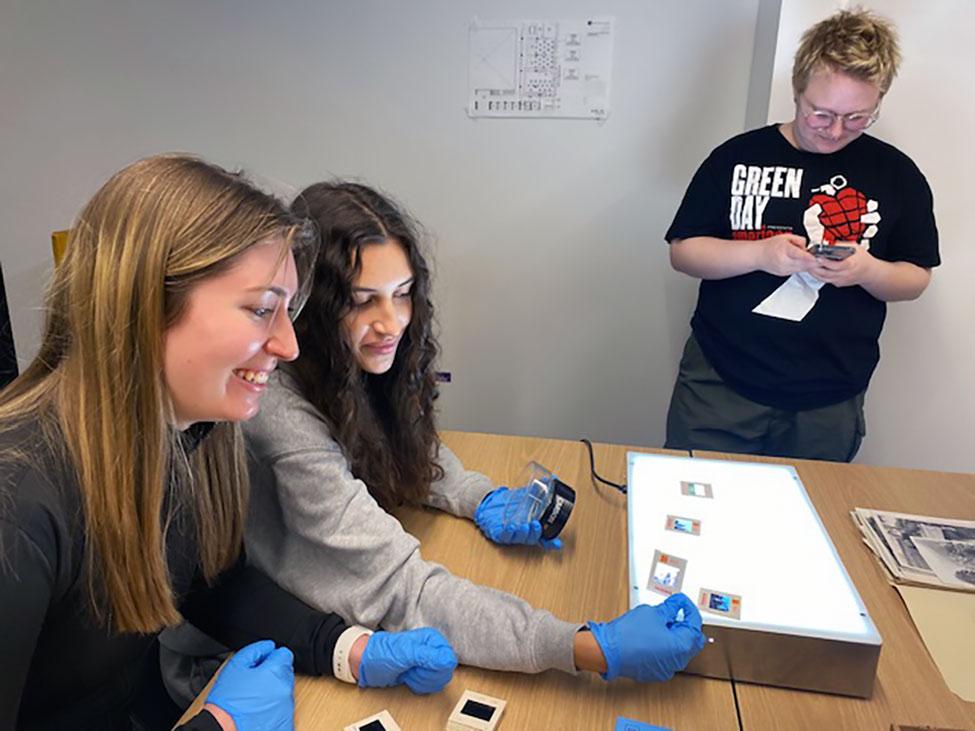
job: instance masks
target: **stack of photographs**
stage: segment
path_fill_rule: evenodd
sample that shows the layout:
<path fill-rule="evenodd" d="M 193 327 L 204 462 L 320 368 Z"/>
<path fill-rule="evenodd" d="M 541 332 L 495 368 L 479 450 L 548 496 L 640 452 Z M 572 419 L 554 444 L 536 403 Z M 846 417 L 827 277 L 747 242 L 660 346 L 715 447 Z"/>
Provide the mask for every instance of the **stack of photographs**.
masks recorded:
<path fill-rule="evenodd" d="M 975 592 L 975 521 L 965 521 L 856 508 L 850 514 L 864 536 L 864 541 L 880 559 L 895 582 Z"/>

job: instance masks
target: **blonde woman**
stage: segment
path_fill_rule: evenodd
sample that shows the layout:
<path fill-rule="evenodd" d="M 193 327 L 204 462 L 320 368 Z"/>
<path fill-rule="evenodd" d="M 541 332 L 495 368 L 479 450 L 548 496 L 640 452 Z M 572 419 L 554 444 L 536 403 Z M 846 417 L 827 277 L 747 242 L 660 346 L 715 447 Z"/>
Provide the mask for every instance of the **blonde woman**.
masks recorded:
<path fill-rule="evenodd" d="M 47 319 L 41 351 L 23 374 L 0 394 L 0 644 L 0 729 L 120 729 L 157 727 L 172 721 L 161 718 L 156 633 L 186 617 L 232 648 L 262 639 L 238 652 L 218 678 L 203 710 L 184 729 L 291 729 L 293 672 L 346 675 L 364 685 L 415 684 L 434 690 L 448 681 L 456 661 L 448 644 L 433 630 L 372 637 L 294 599 L 240 559 L 247 484 L 238 422 L 255 415 L 270 372 L 299 353 L 289 316 L 302 304 L 302 262 L 315 254 L 309 228 L 239 176 L 189 156 L 158 156 L 135 163 L 113 176 L 84 208 L 72 229 L 66 258 L 56 272 L 47 299 Z"/>
<path fill-rule="evenodd" d="M 666 447 L 852 462 L 866 433 L 864 396 L 880 358 L 879 341 L 889 302 L 914 300 L 926 289 L 940 258 L 931 187 L 913 160 L 890 144 L 867 133 L 878 118 L 902 58 L 894 24 L 863 8 L 842 9 L 809 28 L 802 36 L 793 64 L 794 117 L 737 135 L 713 150 L 694 175 L 666 236 L 672 267 L 702 281 L 667 415 Z"/>

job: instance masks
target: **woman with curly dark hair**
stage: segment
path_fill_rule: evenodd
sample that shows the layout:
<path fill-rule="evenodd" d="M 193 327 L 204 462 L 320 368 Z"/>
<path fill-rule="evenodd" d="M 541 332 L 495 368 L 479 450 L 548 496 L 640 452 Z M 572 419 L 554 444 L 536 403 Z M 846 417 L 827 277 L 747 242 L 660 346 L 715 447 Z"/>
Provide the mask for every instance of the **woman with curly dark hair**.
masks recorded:
<path fill-rule="evenodd" d="M 352 472 L 368 486 L 370 494 L 384 509 L 403 504 L 419 505 L 426 499 L 431 484 L 445 475 L 436 458 L 438 442 L 432 405 L 436 396 L 434 364 L 439 348 L 433 332 L 433 308 L 430 298 L 430 271 L 419 249 L 415 225 L 382 196 L 361 184 L 321 184 L 305 190 L 292 207 L 296 210 L 322 212 L 318 220 L 328 240 L 336 242 L 320 257 L 308 315 L 295 325 L 305 349 L 292 372 L 306 398 L 326 417 L 347 456 Z M 389 299 L 391 322 L 387 330 L 368 333 L 370 321 L 383 321 L 386 314 L 375 311 L 386 304 L 369 288 L 353 281 L 372 260 L 404 274 Z M 378 246 L 389 240 L 392 246 Z"/>
<path fill-rule="evenodd" d="M 703 645 L 700 616 L 693 603 L 681 594 L 656 607 L 641 606 L 608 623 L 565 622 L 509 594 L 470 583 L 421 558 L 418 543 L 388 511 L 401 504 L 424 504 L 474 520 L 491 541 L 560 547 L 560 542 L 542 540 L 539 521 L 512 525 L 502 515 L 511 490 L 495 487 L 486 476 L 468 471 L 438 438 L 434 416 L 436 344 L 428 267 L 422 254 L 416 225 L 386 197 L 361 184 L 340 182 L 314 184 L 301 193 L 292 207 L 294 213 L 317 222 L 322 238 L 310 299 L 295 325 L 301 349 L 300 357 L 275 377 L 259 415 L 245 427 L 254 496 L 245 540 L 253 561 L 311 605 L 337 612 L 367 626 L 391 630 L 428 625 L 443 631 L 463 664 L 536 673 L 554 667 L 573 674 L 579 669 L 601 671 L 607 680 L 622 675 L 640 680 L 665 680 L 684 667 Z"/>

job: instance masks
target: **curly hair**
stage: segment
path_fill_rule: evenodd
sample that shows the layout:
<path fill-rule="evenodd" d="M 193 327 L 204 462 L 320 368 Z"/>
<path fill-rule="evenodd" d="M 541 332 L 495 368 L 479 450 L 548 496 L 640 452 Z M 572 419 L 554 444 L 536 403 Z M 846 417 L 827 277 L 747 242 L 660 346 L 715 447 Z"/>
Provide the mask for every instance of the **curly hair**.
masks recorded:
<path fill-rule="evenodd" d="M 437 394 L 434 364 L 440 349 L 434 332 L 434 310 L 430 297 L 430 271 L 421 251 L 417 224 L 386 197 L 366 186 L 349 182 L 324 182 L 311 185 L 300 193 L 292 205 L 293 214 L 315 221 L 320 229 L 321 243 L 309 300 L 295 324 L 301 356 L 288 367 L 304 397 L 323 415 L 356 477 L 364 482 L 373 497 L 385 510 L 402 504 L 419 505 L 428 494 L 431 482 L 443 477 L 443 470 L 437 461 L 439 447 L 433 407 Z M 368 374 L 361 369 L 341 323 L 352 308 L 352 285 L 361 268 L 361 248 L 394 240 L 404 248 L 412 271 L 412 316 L 400 342 L 392 367 L 384 374 Z"/>
<path fill-rule="evenodd" d="M 811 27 L 803 34 L 794 61 L 792 80 L 794 92 L 799 95 L 804 91 L 811 75 L 822 68 L 842 72 L 858 79 L 877 85 L 882 95 L 886 94 L 898 69 L 901 59 L 896 30 L 891 22 L 861 8 L 840 11 Z"/>

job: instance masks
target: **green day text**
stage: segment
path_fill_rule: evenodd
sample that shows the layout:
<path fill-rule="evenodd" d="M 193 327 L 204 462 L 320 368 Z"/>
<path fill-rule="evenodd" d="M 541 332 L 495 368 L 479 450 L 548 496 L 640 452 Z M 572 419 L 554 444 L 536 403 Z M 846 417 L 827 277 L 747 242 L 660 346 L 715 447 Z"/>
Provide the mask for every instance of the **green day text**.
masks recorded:
<path fill-rule="evenodd" d="M 763 215 L 771 198 L 800 198 L 803 169 L 780 166 L 759 166 L 736 164 L 732 170 L 730 220 L 732 230 L 736 231 L 761 229 L 763 225 Z"/>

